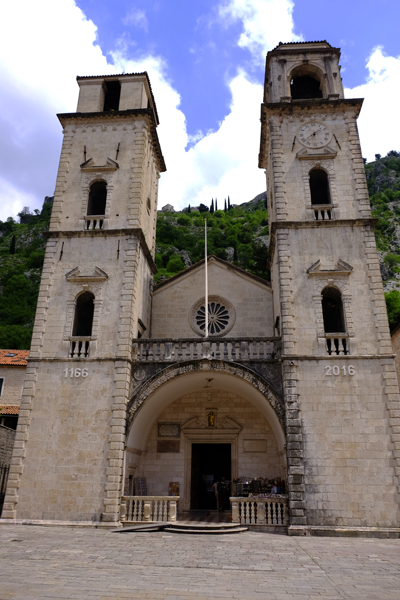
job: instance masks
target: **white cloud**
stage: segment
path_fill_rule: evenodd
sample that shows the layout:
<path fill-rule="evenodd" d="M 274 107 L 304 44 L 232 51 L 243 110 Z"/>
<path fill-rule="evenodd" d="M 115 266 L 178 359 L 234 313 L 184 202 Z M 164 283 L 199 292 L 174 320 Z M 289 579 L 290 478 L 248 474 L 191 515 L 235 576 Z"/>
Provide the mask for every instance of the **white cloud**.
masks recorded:
<path fill-rule="evenodd" d="M 18 2 L 8 2 L 2 8 L 2 21 L 4 26 L 0 38 L 0 69 L 2 73 L 2 92 L 0 98 L 0 220 L 14 215 L 26 205 L 40 209 L 44 196 L 53 194 L 62 138 L 61 127 L 55 115 L 59 112 L 75 111 L 78 89 L 75 79 L 77 74 L 84 75 L 114 72 L 114 67 L 107 62 L 96 42 L 96 27 L 71 0 L 23 0 Z"/>
<path fill-rule="evenodd" d="M 369 73 L 365 84 L 352 88 L 345 88 L 345 97 L 350 98 L 365 98 L 358 123 L 362 147 L 363 156 L 370 161 L 374 160 L 374 156 L 378 153 L 384 156 L 391 150 L 400 150 L 400 120 L 398 116 L 399 110 L 400 78 L 400 57 L 393 57 L 385 55 L 382 47 L 377 47 L 372 52 L 366 65 Z"/>
<path fill-rule="evenodd" d="M 124 25 L 128 26 L 131 25 L 141 28 L 148 32 L 148 20 L 145 11 L 139 9 L 131 8 L 126 15 L 122 21 Z"/>
<path fill-rule="evenodd" d="M 266 53 L 281 41 L 298 41 L 302 38 L 294 34 L 294 24 L 292 14 L 295 3 L 291 0 L 228 0 L 219 6 L 219 18 L 228 25 L 237 21 L 242 21 L 243 29 L 238 41 L 238 45 L 249 50 L 256 64 L 264 64 Z"/>
<path fill-rule="evenodd" d="M 217 131 L 208 134 L 185 153 L 185 136 L 179 128 L 179 123 L 168 122 L 170 111 L 163 115 L 160 110 L 160 137 L 167 164 L 168 171 L 161 177 L 159 206 L 169 203 L 178 208 L 183 208 L 189 204 L 193 206 L 202 203 L 209 205 L 212 197 L 220 199 L 220 208 L 224 199 L 229 195 L 232 203 L 241 203 L 250 199 L 265 189 L 265 174 L 257 168 L 260 130 L 259 118 L 262 95 L 262 86 L 249 80 L 244 72 L 240 72 L 230 83 L 232 98 L 229 114 L 225 118 Z"/>

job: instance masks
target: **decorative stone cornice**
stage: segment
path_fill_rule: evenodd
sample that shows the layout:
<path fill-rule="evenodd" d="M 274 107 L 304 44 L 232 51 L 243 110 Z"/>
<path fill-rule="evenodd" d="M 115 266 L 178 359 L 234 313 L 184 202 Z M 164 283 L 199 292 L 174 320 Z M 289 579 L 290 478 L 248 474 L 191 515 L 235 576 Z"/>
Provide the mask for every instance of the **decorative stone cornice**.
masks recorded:
<path fill-rule="evenodd" d="M 191 373 L 199 371 L 215 372 L 224 373 L 246 381 L 255 387 L 265 398 L 276 414 L 283 428 L 285 420 L 285 410 L 283 400 L 273 389 L 270 383 L 254 371 L 241 364 L 233 362 L 228 363 L 223 361 L 205 360 L 199 361 L 189 361 L 171 365 L 152 376 L 146 379 L 144 383 L 136 391 L 127 406 L 127 423 L 126 427 L 128 435 L 137 414 L 149 396 L 151 396 L 159 387 L 176 378 Z"/>

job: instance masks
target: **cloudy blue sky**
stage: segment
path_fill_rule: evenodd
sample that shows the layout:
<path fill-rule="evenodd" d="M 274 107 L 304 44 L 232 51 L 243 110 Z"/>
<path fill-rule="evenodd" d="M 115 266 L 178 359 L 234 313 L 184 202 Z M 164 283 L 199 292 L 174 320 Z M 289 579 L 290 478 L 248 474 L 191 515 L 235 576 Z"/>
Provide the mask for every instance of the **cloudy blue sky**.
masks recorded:
<path fill-rule="evenodd" d="M 57 112 L 75 111 L 78 91 L 75 76 L 148 70 L 160 117 L 159 135 L 168 170 L 161 178 L 159 206 L 170 203 L 179 208 L 229 196 L 233 203 L 244 202 L 265 189 L 265 176 L 257 167 L 259 139 L 259 119 L 265 56 L 279 41 L 327 39 L 331 44 L 342 48 L 342 71 L 347 97 L 366 97 L 359 124 L 363 153 L 368 160 L 373 160 L 375 153 L 385 154 L 392 149 L 400 150 L 399 94 L 400 90 L 400 45 L 398 31 L 400 4 L 397 0 L 337 0 L 333 3 L 313 0 L 137 0 L 14 0 L 2 8 L 2 33 L 0 37 L 0 64 L 2 79 L 0 104 L 0 220 L 16 214 L 23 207 L 40 208 L 45 195 L 53 195 L 62 138 Z"/>

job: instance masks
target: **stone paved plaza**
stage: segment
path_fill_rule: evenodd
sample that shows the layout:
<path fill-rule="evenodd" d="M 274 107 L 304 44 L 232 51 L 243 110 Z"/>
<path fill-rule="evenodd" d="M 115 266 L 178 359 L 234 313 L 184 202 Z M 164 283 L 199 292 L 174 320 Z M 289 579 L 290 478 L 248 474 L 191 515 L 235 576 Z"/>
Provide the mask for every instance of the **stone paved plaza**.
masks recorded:
<path fill-rule="evenodd" d="M 76 599 L 110 600 L 114 599 L 197 600 L 224 598 L 287 600 L 329 599 L 400 600 L 400 540 L 332 538 L 295 538 L 282 535 L 253 532 L 218 536 L 157 533 L 112 533 L 108 530 L 76 528 L 0 525 L 0 600 L 22 600 L 71 598 Z"/>

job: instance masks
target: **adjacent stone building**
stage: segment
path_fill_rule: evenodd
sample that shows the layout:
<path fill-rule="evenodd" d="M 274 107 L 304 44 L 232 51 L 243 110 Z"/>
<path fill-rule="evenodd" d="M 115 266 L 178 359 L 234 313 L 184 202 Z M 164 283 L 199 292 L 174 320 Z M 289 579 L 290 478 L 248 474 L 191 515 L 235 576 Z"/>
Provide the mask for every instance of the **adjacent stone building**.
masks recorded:
<path fill-rule="evenodd" d="M 9 465 L 11 460 L 12 453 L 20 406 L 22 392 L 29 351 L 25 350 L 12 350 L 2 349 L 0 352 L 0 465 Z"/>
<path fill-rule="evenodd" d="M 271 284 L 214 257 L 208 257 L 208 304 L 204 292 L 205 261 L 201 262 L 153 288 L 155 233 L 158 179 L 165 167 L 156 131 L 158 117 L 147 74 L 78 78 L 80 89 L 77 113 L 59 115 L 64 137 L 30 357 L 26 377 L 3 517 L 15 521 L 76 522 L 111 526 L 120 522 L 122 494 L 166 495 L 179 489 L 179 511 L 208 508 L 212 482 L 218 479 L 274 478 L 286 482 L 291 534 L 360 532 L 364 534 L 399 535 L 400 401 L 356 121 L 362 105 L 361 99 L 344 99 L 339 63 L 340 51 L 325 42 L 282 44 L 268 53 L 261 118 L 260 167 L 266 170 L 271 242 L 270 252 Z M 208 311 L 208 338 L 204 336 Z"/>

